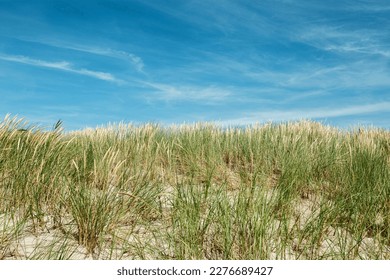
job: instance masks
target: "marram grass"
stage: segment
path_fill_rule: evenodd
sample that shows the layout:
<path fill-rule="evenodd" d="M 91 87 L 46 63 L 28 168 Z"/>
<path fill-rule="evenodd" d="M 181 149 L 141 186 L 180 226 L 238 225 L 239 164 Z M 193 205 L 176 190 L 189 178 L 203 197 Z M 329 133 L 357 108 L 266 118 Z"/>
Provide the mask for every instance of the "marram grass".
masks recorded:
<path fill-rule="evenodd" d="M 163 127 L 153 124 L 138 126 L 124 124 L 64 133 L 59 122 L 52 131 L 45 131 L 20 119 L 7 116 L 0 124 L 0 259 L 285 259 L 390 259 L 390 131 L 372 128 L 358 128 L 344 131 L 313 122 L 305 121 L 290 123 L 257 125 L 245 128 L 222 128 L 209 124 L 203 124 Z"/>

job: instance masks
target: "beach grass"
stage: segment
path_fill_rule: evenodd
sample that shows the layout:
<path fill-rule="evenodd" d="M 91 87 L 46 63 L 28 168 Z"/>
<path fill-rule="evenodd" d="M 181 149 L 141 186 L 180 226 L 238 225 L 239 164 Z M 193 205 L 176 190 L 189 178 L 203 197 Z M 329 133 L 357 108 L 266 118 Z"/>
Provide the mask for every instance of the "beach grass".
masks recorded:
<path fill-rule="evenodd" d="M 310 121 L 260 124 L 246 127 L 221 127 L 208 123 L 165 127 L 154 124 L 135 125 L 122 123 L 108 126 L 64 133 L 60 121 L 49 131 L 16 117 L 7 116 L 0 124 L 0 259 L 277 259 L 390 259 L 390 131 L 384 129 L 360 127 L 343 130 Z"/>

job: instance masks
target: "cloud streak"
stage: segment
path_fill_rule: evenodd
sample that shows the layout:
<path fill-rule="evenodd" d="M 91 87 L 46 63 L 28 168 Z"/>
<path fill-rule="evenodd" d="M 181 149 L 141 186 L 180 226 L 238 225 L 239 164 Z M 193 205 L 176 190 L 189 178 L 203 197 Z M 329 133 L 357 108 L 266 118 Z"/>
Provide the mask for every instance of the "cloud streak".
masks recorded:
<path fill-rule="evenodd" d="M 47 46 L 61 49 L 70 50 L 91 54 L 108 57 L 110 58 L 114 58 L 130 62 L 137 72 L 145 74 L 144 69 L 145 65 L 143 59 L 135 54 L 120 50 L 110 48 L 98 47 L 93 47 L 88 45 L 84 45 L 75 43 L 50 41 L 50 39 L 40 40 L 20 39 L 27 42 L 32 42 L 40 44 Z"/>
<path fill-rule="evenodd" d="M 135 54 L 109 48 L 105 49 L 106 48 L 100 48 L 84 46 L 77 45 L 79 46 L 64 45 L 50 44 L 50 43 L 46 45 L 48 45 L 60 48 L 63 48 L 93 54 L 114 58 L 125 60 L 130 62 L 137 72 L 142 73 L 144 73 L 144 68 L 145 66 L 143 61 L 142 58 L 136 55 Z"/>
<path fill-rule="evenodd" d="M 190 101 L 215 102 L 224 100 L 230 96 L 231 92 L 227 89 L 221 88 L 214 86 L 207 86 L 205 87 L 188 85 L 172 86 L 174 85 L 160 83 L 150 82 L 140 82 L 144 85 L 151 88 L 156 91 L 159 95 L 154 98 L 167 101 L 181 100 Z"/>
<path fill-rule="evenodd" d="M 47 61 L 43 60 L 33 59 L 25 56 L 21 56 L 9 55 L 0 54 L 0 60 L 15 62 L 34 66 L 60 70 L 69 72 L 77 74 L 91 77 L 97 79 L 110 82 L 115 82 L 120 83 L 121 81 L 109 73 L 97 71 L 81 68 L 80 69 L 76 68 L 70 63 L 66 61 L 52 62 Z"/>
<path fill-rule="evenodd" d="M 347 29 L 343 26 L 323 25 L 313 25 L 302 30 L 296 35 L 295 39 L 304 43 L 325 51 L 349 54 L 379 55 L 385 58 L 390 58 L 390 53 L 387 46 L 383 43 L 385 38 L 389 36 L 388 31 L 381 31 L 366 29 Z"/>
<path fill-rule="evenodd" d="M 381 102 L 372 104 L 351 106 L 349 107 L 332 109 L 328 108 L 320 108 L 313 110 L 304 110 L 306 109 L 298 110 L 282 111 L 276 110 L 260 112 L 250 113 L 243 117 L 232 119 L 225 120 L 221 121 L 217 121 L 216 123 L 224 126 L 233 125 L 248 125 L 260 122 L 271 121 L 283 121 L 294 120 L 307 119 L 330 118 L 350 116 L 358 115 L 381 112 L 390 112 L 390 102 Z"/>

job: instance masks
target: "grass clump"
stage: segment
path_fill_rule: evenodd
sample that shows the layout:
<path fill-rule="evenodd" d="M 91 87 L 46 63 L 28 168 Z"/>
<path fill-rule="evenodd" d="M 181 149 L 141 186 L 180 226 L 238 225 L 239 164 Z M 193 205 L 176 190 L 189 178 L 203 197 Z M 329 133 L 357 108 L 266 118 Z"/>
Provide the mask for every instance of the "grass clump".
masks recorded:
<path fill-rule="evenodd" d="M 109 259 L 389 259 L 390 252 L 390 132 L 386 130 L 359 128 L 344 131 L 313 122 L 305 121 L 290 123 L 256 125 L 244 128 L 222 128 L 209 124 L 186 125 L 174 127 L 162 127 L 152 124 L 137 126 L 123 124 L 72 132 L 64 132 L 59 121 L 50 132 L 30 125 L 24 120 L 7 116 L 0 124 L 0 259 L 84 259 L 88 258 Z"/>

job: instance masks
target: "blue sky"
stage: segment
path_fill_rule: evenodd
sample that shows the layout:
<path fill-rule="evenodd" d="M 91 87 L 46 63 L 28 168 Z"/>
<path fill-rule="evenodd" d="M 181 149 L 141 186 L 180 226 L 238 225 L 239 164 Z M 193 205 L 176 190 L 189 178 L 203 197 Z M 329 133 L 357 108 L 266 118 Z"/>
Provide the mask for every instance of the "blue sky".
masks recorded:
<path fill-rule="evenodd" d="M 0 118 L 8 113 L 26 118 L 32 123 L 50 127 L 59 119 L 63 120 L 65 129 L 72 130 L 124 121 L 133 123 L 156 122 L 164 125 L 205 121 L 211 121 L 225 125 L 248 125 L 259 122 L 310 119 L 345 128 L 360 125 L 372 125 L 390 129 L 390 1 L 386 0 L 250 0 L 181 0 L 144 0 L 82 0 L 38 0 L 34 1 L 0 0 Z"/>

